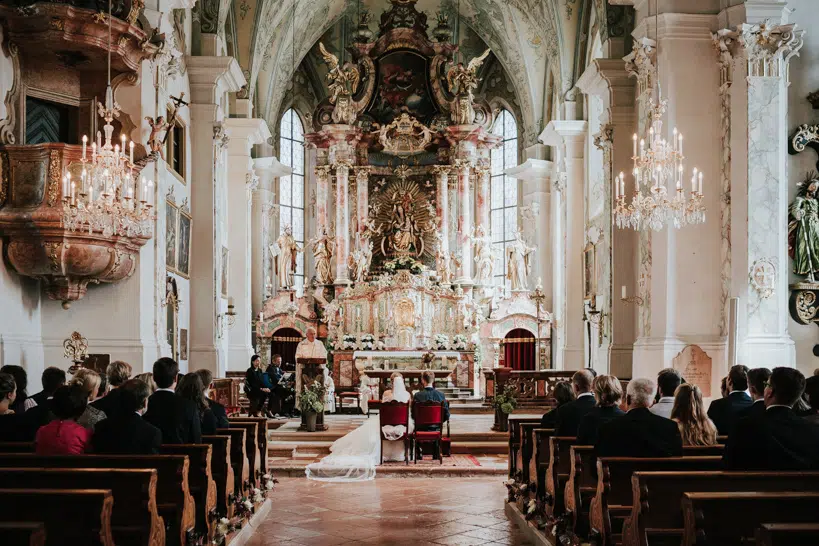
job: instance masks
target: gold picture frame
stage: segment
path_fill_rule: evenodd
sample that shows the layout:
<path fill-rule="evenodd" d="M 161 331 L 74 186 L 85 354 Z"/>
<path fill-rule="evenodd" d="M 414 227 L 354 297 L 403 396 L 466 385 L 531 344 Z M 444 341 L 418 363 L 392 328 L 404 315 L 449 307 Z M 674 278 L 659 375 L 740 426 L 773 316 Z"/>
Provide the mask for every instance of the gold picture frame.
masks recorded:
<path fill-rule="evenodd" d="M 165 200 L 166 210 L 165 214 L 166 218 L 166 247 L 165 258 L 166 268 L 171 272 L 176 272 L 177 266 L 177 255 L 179 219 L 179 209 L 173 201 Z"/>
<path fill-rule="evenodd" d="M 183 208 L 179 210 L 179 214 L 177 234 L 178 243 L 177 258 L 176 273 L 186 279 L 190 279 L 190 251 L 191 225 L 192 215 Z"/>
<path fill-rule="evenodd" d="M 597 285 L 597 277 L 596 246 L 590 242 L 584 247 L 583 256 L 583 276 L 584 300 L 592 300 L 596 297 Z"/>

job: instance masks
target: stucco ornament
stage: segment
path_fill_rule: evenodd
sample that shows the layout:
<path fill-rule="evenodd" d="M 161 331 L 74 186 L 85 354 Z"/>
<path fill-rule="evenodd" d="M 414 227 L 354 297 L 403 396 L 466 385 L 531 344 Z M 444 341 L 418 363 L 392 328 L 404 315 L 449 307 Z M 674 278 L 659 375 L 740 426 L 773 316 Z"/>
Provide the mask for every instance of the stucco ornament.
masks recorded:
<path fill-rule="evenodd" d="M 774 294 L 777 280 L 777 269 L 772 259 L 765 257 L 755 261 L 751 268 L 749 276 L 751 285 L 759 294 L 762 299 L 766 299 L 770 297 Z"/>
<path fill-rule="evenodd" d="M 353 103 L 352 95 L 356 92 L 360 79 L 360 73 L 357 67 L 351 63 L 345 63 L 342 67 L 339 63 L 338 57 L 328 52 L 321 41 L 319 45 L 321 54 L 329 69 L 327 76 L 328 88 L 330 95 L 329 103 L 335 106 L 331 117 L 335 123 L 351 125 L 355 123 L 357 113 Z"/>
<path fill-rule="evenodd" d="M 481 80 L 476 76 L 478 70 L 490 53 L 490 49 L 486 49 L 480 56 L 473 58 L 465 67 L 462 62 L 455 64 L 448 69 L 446 78 L 449 89 L 454 96 L 451 106 L 451 118 L 453 123 L 461 125 L 473 124 L 475 117 L 475 111 L 473 107 L 474 92 Z"/>

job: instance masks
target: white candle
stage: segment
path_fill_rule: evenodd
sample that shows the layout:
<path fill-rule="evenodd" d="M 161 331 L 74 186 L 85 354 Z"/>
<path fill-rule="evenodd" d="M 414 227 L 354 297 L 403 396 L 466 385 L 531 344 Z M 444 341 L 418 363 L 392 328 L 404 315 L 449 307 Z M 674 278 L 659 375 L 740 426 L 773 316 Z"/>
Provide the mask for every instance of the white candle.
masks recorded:
<path fill-rule="evenodd" d="M 88 140 L 86 135 L 83 135 L 82 140 L 83 145 L 82 152 L 82 160 L 84 161 L 86 160 L 87 144 L 87 140 Z"/>
<path fill-rule="evenodd" d="M 260 311 L 259 314 L 259 322 L 263 322 L 263 311 Z"/>
<path fill-rule="evenodd" d="M 63 196 L 64 198 L 69 197 L 69 185 L 67 176 L 63 176 Z"/>
<path fill-rule="evenodd" d="M 632 138 L 633 142 L 633 156 L 636 162 L 637 150 L 637 142 L 638 138 L 636 133 L 635 133 Z"/>
<path fill-rule="evenodd" d="M 702 194 L 702 190 L 703 174 L 702 172 L 699 172 L 698 179 L 698 193 L 701 194 Z"/>
<path fill-rule="evenodd" d="M 135 144 L 132 140 L 130 143 L 130 163 L 133 164 L 134 148 Z"/>
<path fill-rule="evenodd" d="M 96 142 L 97 148 L 102 148 L 102 135 L 100 131 L 98 131 L 97 134 L 97 144 Z"/>
<path fill-rule="evenodd" d="M 147 190 L 147 194 L 148 196 L 146 200 L 149 205 L 152 201 L 153 195 L 152 189 L 154 183 L 150 180 L 148 181 Z"/>
<path fill-rule="evenodd" d="M 682 158 L 683 152 L 683 136 L 684 135 L 680 134 L 678 136 L 678 143 L 679 153 Z"/>
<path fill-rule="evenodd" d="M 91 185 L 89 185 L 88 196 L 88 202 L 89 204 L 93 202 L 93 186 Z"/>
<path fill-rule="evenodd" d="M 622 299 L 626 299 L 627 295 L 626 287 L 627 286 L 623 285 L 621 287 L 621 297 Z"/>
<path fill-rule="evenodd" d="M 232 297 L 228 297 L 228 307 L 234 307 L 234 298 Z"/>
<path fill-rule="evenodd" d="M 92 143 L 92 162 L 95 162 L 96 158 L 96 153 L 97 147 L 96 143 Z"/>
<path fill-rule="evenodd" d="M 71 182 L 71 201 L 73 205 L 75 202 L 75 194 L 76 186 L 74 182 Z"/>

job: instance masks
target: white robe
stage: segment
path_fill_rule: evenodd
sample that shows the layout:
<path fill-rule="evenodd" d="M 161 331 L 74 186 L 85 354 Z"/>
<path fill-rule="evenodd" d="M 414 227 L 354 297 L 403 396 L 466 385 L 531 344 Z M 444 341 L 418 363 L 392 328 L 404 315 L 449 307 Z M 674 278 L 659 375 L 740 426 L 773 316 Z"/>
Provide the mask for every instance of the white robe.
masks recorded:
<path fill-rule="evenodd" d="M 327 359 L 327 351 L 323 343 L 317 338 L 311 342 L 305 339 L 300 342 L 297 347 L 295 357 L 297 361 L 296 370 L 296 404 L 298 406 L 302 389 L 302 368 L 298 363 L 298 359 L 303 358 L 320 358 Z M 321 366 L 322 370 L 326 367 L 322 364 Z"/>

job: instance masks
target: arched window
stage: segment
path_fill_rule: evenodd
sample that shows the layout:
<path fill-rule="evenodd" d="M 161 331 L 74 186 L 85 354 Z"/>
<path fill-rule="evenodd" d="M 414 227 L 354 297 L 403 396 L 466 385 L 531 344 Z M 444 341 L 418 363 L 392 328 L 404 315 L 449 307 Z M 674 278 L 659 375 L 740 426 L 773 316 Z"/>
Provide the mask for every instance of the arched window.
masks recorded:
<path fill-rule="evenodd" d="M 278 199 L 279 205 L 279 226 L 280 232 L 288 225 L 292 226 L 293 236 L 302 248 L 304 244 L 305 192 L 304 175 L 305 169 L 304 146 L 304 130 L 303 125 L 297 113 L 291 108 L 285 112 L 280 124 L 280 138 L 279 159 L 281 163 L 292 168 L 293 175 L 280 178 Z M 304 283 L 304 254 L 300 253 L 297 258 L 295 285 L 299 291 Z"/>
<path fill-rule="evenodd" d="M 501 146 L 491 151 L 491 197 L 490 201 L 491 227 L 491 235 L 496 261 L 494 271 L 495 280 L 497 285 L 504 286 L 506 277 L 506 249 L 509 244 L 514 241 L 514 235 L 518 227 L 518 181 L 503 174 L 505 170 L 518 164 L 518 129 L 516 121 L 512 113 L 505 109 L 499 113 L 491 132 L 503 138 Z"/>

